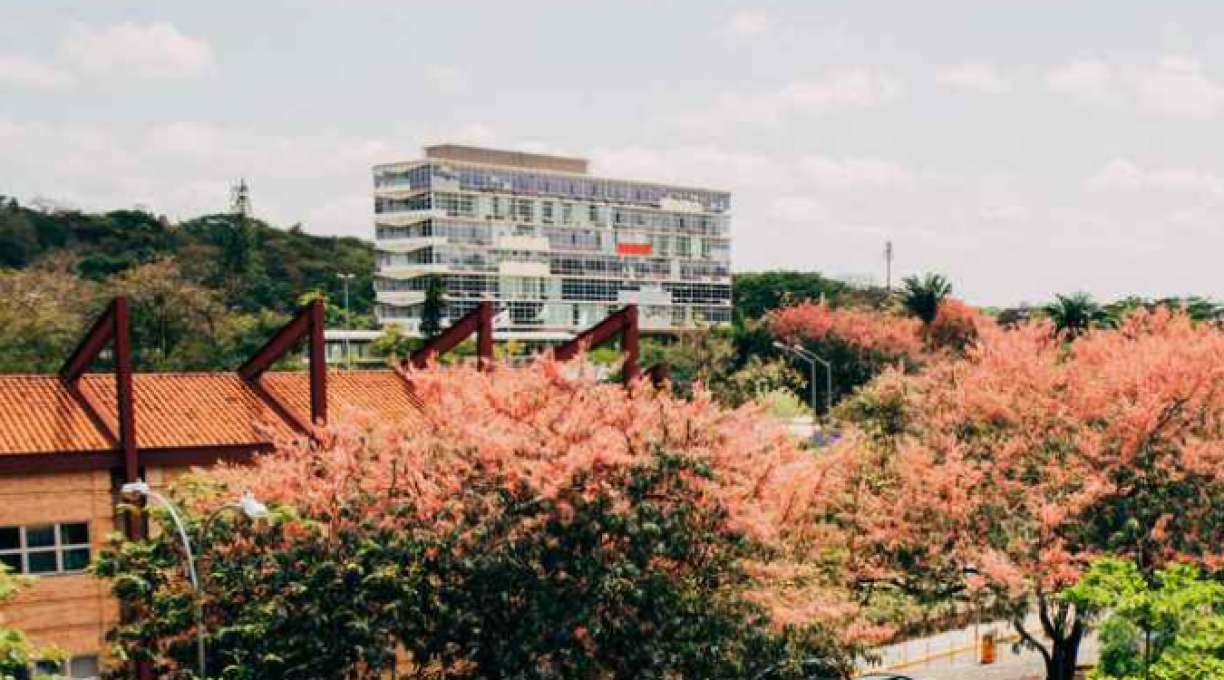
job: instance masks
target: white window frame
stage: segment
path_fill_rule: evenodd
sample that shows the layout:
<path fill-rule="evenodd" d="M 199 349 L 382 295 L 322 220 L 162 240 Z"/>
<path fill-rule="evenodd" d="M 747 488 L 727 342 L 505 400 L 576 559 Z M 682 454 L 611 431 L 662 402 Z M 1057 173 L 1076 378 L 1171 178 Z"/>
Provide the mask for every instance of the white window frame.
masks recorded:
<path fill-rule="evenodd" d="M 0 556 L 20 556 L 20 569 L 17 574 L 41 577 L 45 576 L 68 575 L 84 573 L 92 562 L 93 556 L 90 525 L 89 521 L 75 521 L 44 524 L 37 524 L 0 527 L 0 529 L 17 529 L 19 533 L 19 544 L 17 548 L 0 550 Z M 56 567 L 54 571 L 34 573 L 29 570 L 29 559 L 31 553 L 37 554 L 53 552 L 56 557 Z M 27 537 L 28 529 L 40 529 L 51 526 L 54 534 L 54 544 L 46 546 L 29 547 Z M 71 570 L 65 569 L 64 561 L 65 551 L 84 549 L 88 551 L 89 558 L 84 568 Z M 86 528 L 86 543 L 63 543 L 63 527 L 82 525 Z"/>

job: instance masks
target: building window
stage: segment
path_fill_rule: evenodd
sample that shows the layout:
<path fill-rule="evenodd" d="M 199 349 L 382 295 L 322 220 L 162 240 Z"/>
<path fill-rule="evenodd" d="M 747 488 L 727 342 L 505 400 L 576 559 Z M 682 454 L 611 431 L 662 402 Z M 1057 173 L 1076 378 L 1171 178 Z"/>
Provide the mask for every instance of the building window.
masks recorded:
<path fill-rule="evenodd" d="M 65 678 L 73 680 L 97 680 L 101 677 L 100 662 L 99 657 L 95 655 L 72 656 L 67 662 L 40 661 L 35 663 L 32 669 L 25 669 L 19 672 L 14 676 L 19 680 L 24 680 L 28 678 L 42 678 L 46 677 Z"/>
<path fill-rule="evenodd" d="M 77 573 L 84 571 L 91 562 L 88 523 L 65 523 L 60 524 L 35 525 L 19 527 L 0 527 L 0 562 L 8 567 L 11 572 L 19 574 L 38 575 Z"/>

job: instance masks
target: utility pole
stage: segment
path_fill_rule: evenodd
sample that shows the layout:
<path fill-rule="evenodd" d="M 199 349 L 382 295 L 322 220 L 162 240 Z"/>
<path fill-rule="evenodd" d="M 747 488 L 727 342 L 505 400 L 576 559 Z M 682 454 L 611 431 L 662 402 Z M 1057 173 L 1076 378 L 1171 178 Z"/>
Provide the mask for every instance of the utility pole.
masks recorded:
<path fill-rule="evenodd" d="M 345 321 L 344 358 L 346 367 L 351 369 L 351 341 L 350 337 L 351 333 L 351 314 L 349 300 L 349 282 L 356 277 L 354 274 L 339 273 L 338 276 L 342 282 L 345 316 Z"/>
<path fill-rule="evenodd" d="M 892 241 L 886 241 L 884 253 L 886 268 L 886 291 L 891 293 L 892 269 L 893 256 L 894 254 L 893 245 Z"/>

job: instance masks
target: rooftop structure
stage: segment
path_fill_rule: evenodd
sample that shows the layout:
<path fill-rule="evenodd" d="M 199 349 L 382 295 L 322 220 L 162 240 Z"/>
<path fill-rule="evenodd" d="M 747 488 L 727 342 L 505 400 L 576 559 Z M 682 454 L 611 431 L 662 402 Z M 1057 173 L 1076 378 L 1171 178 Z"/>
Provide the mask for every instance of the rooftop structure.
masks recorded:
<path fill-rule="evenodd" d="M 377 316 L 383 324 L 399 324 L 410 333 L 418 332 L 430 279 L 442 280 L 444 322 L 465 315 L 485 300 L 497 306 L 499 337 L 569 337 L 628 303 L 639 306 L 642 331 L 674 332 L 727 323 L 731 320 L 730 253 L 730 194 L 726 191 L 591 176 L 586 159 L 449 145 L 426 147 L 424 159 L 375 166 L 373 170 L 377 261 Z"/>

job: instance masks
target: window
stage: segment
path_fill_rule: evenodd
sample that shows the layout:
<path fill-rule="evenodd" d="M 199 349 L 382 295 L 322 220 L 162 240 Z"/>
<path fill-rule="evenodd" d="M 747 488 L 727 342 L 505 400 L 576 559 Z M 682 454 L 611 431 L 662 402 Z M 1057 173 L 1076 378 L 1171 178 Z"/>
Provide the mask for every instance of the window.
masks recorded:
<path fill-rule="evenodd" d="M 65 663 L 46 661 L 40 661 L 35 663 L 32 670 L 26 669 L 17 673 L 15 677 L 19 678 L 42 677 L 68 678 L 72 680 L 98 680 L 101 676 L 99 656 L 94 655 L 74 656 Z"/>
<path fill-rule="evenodd" d="M 16 527 L 0 527 L 0 562 L 7 566 L 13 573 L 33 575 L 76 573 L 84 571 L 90 564 L 90 545 L 88 523 L 65 523 Z"/>

